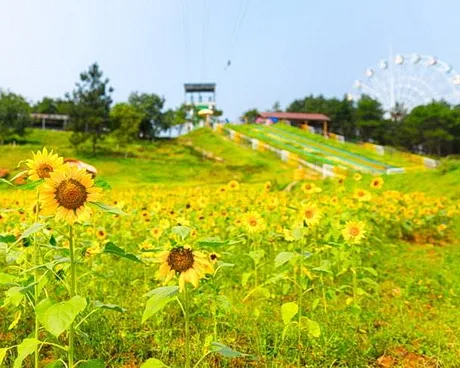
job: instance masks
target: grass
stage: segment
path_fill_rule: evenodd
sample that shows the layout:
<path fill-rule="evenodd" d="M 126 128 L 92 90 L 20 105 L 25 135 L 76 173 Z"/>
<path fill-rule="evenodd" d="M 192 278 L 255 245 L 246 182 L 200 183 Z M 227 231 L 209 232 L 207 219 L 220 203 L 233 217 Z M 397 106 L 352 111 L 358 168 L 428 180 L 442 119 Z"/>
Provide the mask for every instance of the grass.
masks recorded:
<path fill-rule="evenodd" d="M 0 166 L 13 170 L 17 162 L 45 144 L 70 157 L 78 157 L 96 166 L 114 188 L 104 194 L 104 203 L 121 206 L 130 215 L 122 217 L 97 212 L 90 223 L 75 226 L 77 235 L 79 290 L 90 301 L 98 300 L 125 308 L 127 312 L 97 311 L 83 322 L 77 334 L 76 356 L 80 359 L 102 358 L 108 367 L 135 368 L 154 356 L 174 368 L 184 365 L 184 327 L 180 308 L 173 301 L 143 325 L 141 321 L 147 298 L 143 295 L 162 284 L 154 277 L 158 266 L 151 259 L 155 252 L 177 244 L 181 240 L 168 229 L 156 240 L 150 231 L 166 219 L 172 225 L 185 224 L 196 231 L 185 240 L 188 245 L 217 253 L 226 264 L 215 277 L 202 281 L 200 287 L 193 291 L 191 304 L 192 360 L 197 362 L 215 340 L 251 356 L 229 359 L 214 354 L 207 357 L 199 367 L 385 367 L 457 367 L 460 354 L 460 232 L 458 206 L 460 195 L 460 165 L 455 161 L 443 163 L 439 170 L 384 176 L 384 188 L 374 192 L 369 187 L 371 175 L 364 175 L 361 183 L 348 178 L 343 186 L 334 179 L 314 182 L 323 189 L 320 194 L 306 195 L 298 184 L 290 191 L 264 190 L 265 180 L 291 181 L 292 169 L 270 153 L 253 152 L 203 128 L 179 139 L 154 143 L 138 142 L 128 149 L 128 159 L 115 150 L 110 139 L 103 142 L 100 155 L 92 156 L 84 146 L 78 153 L 67 144 L 67 133 L 32 131 L 23 145 L 0 147 Z M 38 234 L 45 261 L 63 261 L 40 270 L 54 270 L 44 286 L 48 294 L 59 301 L 67 298 L 66 252 L 64 227 L 50 220 L 48 229 Z M 0 217 L 0 236 L 18 236 L 35 221 L 30 210 L 33 193 L 2 191 L 0 195 L 1 208 L 13 209 Z M 0 348 L 14 346 L 32 333 L 33 311 L 28 303 L 2 308 L 0 315 Z M 366 239 L 359 246 L 359 311 L 348 300 L 353 296 L 350 245 L 343 241 L 341 230 L 348 219 L 366 222 Z M 322 334 L 314 336 L 304 328 L 299 341 L 295 324 L 290 325 L 283 340 L 284 324 L 280 307 L 286 303 L 299 302 L 297 287 L 289 278 L 303 281 L 305 288 L 300 304 L 305 318 L 318 323 Z M 304 244 L 285 240 L 285 232 L 299 223 L 298 210 L 308 202 L 315 202 L 323 213 L 317 232 L 307 232 Z M 29 268 L 30 247 L 20 242 L 6 259 L 4 243 L 0 241 L 0 273 L 22 274 L 21 270 Z M 238 224 L 248 211 L 256 211 L 265 219 L 264 231 L 252 233 Z M 276 268 L 274 261 L 281 252 L 300 252 L 301 247 L 308 253 L 301 267 L 289 262 Z M 143 259 L 144 263 L 136 263 L 103 251 L 108 241 Z M 397 190 L 406 193 L 421 191 L 434 198 L 403 197 L 394 200 L 384 195 L 384 190 Z M 43 364 L 66 357 L 60 350 L 47 346 L 41 350 Z M 373 200 L 368 204 L 352 200 L 355 187 L 372 191 Z M 242 184 L 238 191 L 221 190 L 230 179 L 237 179 Z M 43 330 L 41 338 L 50 342 L 66 344 L 65 334 L 56 339 Z M 203 158 L 202 149 L 222 158 L 223 162 Z M 244 241 L 239 243 L 212 243 L 208 238 Z M 7 356 L 6 367 L 11 367 L 16 353 L 14 349 Z M 4 292 L 9 286 L 3 284 L 0 288 L 0 306 L 6 298 Z M 439 223 L 447 224 L 447 232 L 441 236 L 437 230 Z M 16 327 L 11 324 L 19 311 L 23 312 Z M 453 218 L 447 216 L 445 208 L 457 210 Z M 253 260 L 262 257 L 255 273 Z M 432 214 L 439 200 L 444 207 Z M 338 196 L 339 204 L 333 205 L 331 199 Z M 89 256 L 87 248 L 99 250 Z M 102 229 L 104 238 L 96 237 Z"/>
<path fill-rule="evenodd" d="M 17 163 L 25 157 L 30 157 L 30 152 L 40 150 L 44 145 L 49 149 L 53 149 L 64 157 L 72 157 L 80 159 L 98 168 L 98 177 L 110 182 L 115 187 L 121 187 L 153 184 L 184 185 L 215 184 L 226 183 L 233 179 L 248 182 L 260 182 L 276 179 L 283 182 L 289 181 L 292 175 L 292 168 L 272 156 L 260 154 L 255 154 L 248 149 L 233 144 L 205 129 L 200 129 L 179 140 L 164 140 L 153 142 L 139 141 L 129 147 L 127 159 L 124 155 L 124 149 L 116 150 L 116 144 L 110 137 L 103 141 L 96 156 L 92 154 L 89 143 L 81 146 L 77 151 L 69 144 L 68 139 L 71 133 L 56 131 L 43 131 L 36 128 L 28 131 L 25 141 L 20 144 L 0 147 L 0 167 L 15 173 Z M 201 148 L 223 158 L 223 162 L 217 162 L 205 158 L 189 147 L 183 144 L 189 141 Z"/>

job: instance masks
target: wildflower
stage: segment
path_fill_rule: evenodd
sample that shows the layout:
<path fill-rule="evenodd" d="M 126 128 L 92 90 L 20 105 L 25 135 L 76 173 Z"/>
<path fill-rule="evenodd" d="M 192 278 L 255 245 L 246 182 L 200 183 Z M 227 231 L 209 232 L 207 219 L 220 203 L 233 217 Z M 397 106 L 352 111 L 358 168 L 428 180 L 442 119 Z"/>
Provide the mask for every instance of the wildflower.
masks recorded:
<path fill-rule="evenodd" d="M 380 177 L 375 177 L 371 182 L 370 187 L 376 189 L 380 189 L 383 185 L 384 182 L 382 178 Z"/>
<path fill-rule="evenodd" d="M 265 191 L 270 191 L 272 187 L 272 185 L 270 181 L 266 181 L 268 182 L 265 182 L 264 187 Z"/>
<path fill-rule="evenodd" d="M 161 228 L 155 227 L 151 229 L 150 232 L 153 238 L 158 239 L 160 238 L 163 232 L 163 230 Z"/>
<path fill-rule="evenodd" d="M 361 221 L 349 221 L 345 224 L 345 228 L 341 231 L 343 236 L 346 241 L 352 244 L 359 244 L 361 241 L 365 236 L 365 224 Z"/>
<path fill-rule="evenodd" d="M 184 290 L 186 282 L 191 283 L 195 288 L 198 287 L 199 280 L 205 277 L 205 275 L 214 272 L 213 267 L 206 255 L 198 251 L 193 251 L 191 248 L 187 247 L 176 247 L 168 251 L 161 252 L 156 258 L 156 262 L 161 264 L 157 274 L 157 279 L 164 280 L 165 285 L 167 283 L 177 274 L 179 275 L 179 287 L 180 291 Z"/>
<path fill-rule="evenodd" d="M 247 213 L 243 216 L 242 223 L 248 232 L 249 233 L 256 233 L 261 231 L 265 229 L 265 222 L 263 218 L 257 212 L 253 211 L 248 213 Z"/>
<path fill-rule="evenodd" d="M 239 190 L 239 185 L 238 181 L 234 180 L 231 180 L 228 184 L 227 186 L 228 190 L 232 191 L 236 191 Z"/>
<path fill-rule="evenodd" d="M 441 225 L 438 225 L 438 230 L 439 232 L 443 232 L 445 229 L 446 231 L 447 225 L 443 224 L 439 224 Z"/>
<path fill-rule="evenodd" d="M 168 229 L 171 225 L 170 226 L 170 221 L 166 219 L 161 219 L 159 223 L 159 227 L 164 230 Z"/>
<path fill-rule="evenodd" d="M 84 170 L 70 165 L 63 165 L 61 170 L 51 172 L 49 178 L 45 179 L 45 183 L 40 188 L 40 199 L 44 215 L 54 215 L 57 221 L 65 221 L 70 224 L 83 220 L 89 217 L 91 213 L 91 209 L 87 206 L 90 202 L 94 202 L 100 197 L 101 188 L 94 187 L 94 183 L 91 175 Z"/>
<path fill-rule="evenodd" d="M 318 209 L 316 204 L 314 203 L 308 203 L 304 205 L 303 205 L 300 211 L 300 214 L 303 220 L 308 226 L 312 226 L 317 224 L 321 218 L 322 216 L 322 212 Z"/>
<path fill-rule="evenodd" d="M 361 181 L 362 177 L 363 176 L 359 173 L 355 173 L 353 176 L 354 180 L 357 181 Z"/>
<path fill-rule="evenodd" d="M 37 181 L 43 179 L 49 178 L 51 173 L 56 171 L 60 169 L 63 165 L 63 158 L 58 156 L 57 154 L 53 154 L 53 151 L 48 152 L 46 148 L 43 148 L 43 150 L 33 154 L 33 159 L 26 160 L 26 164 L 30 170 L 28 171 L 29 179 L 33 181 Z"/>
<path fill-rule="evenodd" d="M 323 190 L 315 185 L 316 184 L 310 183 L 304 183 L 301 188 L 304 193 L 307 194 L 311 194 L 318 193 L 322 191 Z"/>
<path fill-rule="evenodd" d="M 217 263 L 220 258 L 221 258 L 220 254 L 216 253 L 217 252 L 213 252 L 209 254 L 209 258 L 211 263 L 213 264 Z"/>
<path fill-rule="evenodd" d="M 102 241 L 105 240 L 106 236 L 106 234 L 104 230 L 105 229 L 98 229 L 96 232 L 96 237 L 100 240 Z"/>
<path fill-rule="evenodd" d="M 354 198 L 358 199 L 361 202 L 369 201 L 372 199 L 372 195 L 367 191 L 362 189 L 356 189 L 354 193 Z"/>

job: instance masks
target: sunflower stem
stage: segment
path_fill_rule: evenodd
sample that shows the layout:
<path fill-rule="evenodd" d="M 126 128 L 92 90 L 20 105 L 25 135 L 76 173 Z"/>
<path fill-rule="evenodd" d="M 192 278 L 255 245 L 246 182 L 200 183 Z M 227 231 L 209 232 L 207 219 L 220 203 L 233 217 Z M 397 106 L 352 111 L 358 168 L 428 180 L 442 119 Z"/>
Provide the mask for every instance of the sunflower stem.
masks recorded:
<path fill-rule="evenodd" d="M 73 226 L 69 224 L 69 241 L 70 263 L 71 278 L 70 291 L 70 296 L 71 298 L 75 296 L 77 292 L 76 285 L 76 276 L 74 246 L 74 241 Z M 68 368 L 74 368 L 74 322 L 71 323 L 69 330 L 69 339 L 68 362 Z"/>
<path fill-rule="evenodd" d="M 184 289 L 184 308 L 185 330 L 185 345 L 186 361 L 185 368 L 189 368 L 191 367 L 190 346 L 190 341 L 189 320 L 189 297 L 188 288 L 187 284 L 185 284 Z"/>
<path fill-rule="evenodd" d="M 34 319 L 35 317 L 35 325 L 34 338 L 39 341 L 39 327 L 40 327 L 38 318 L 36 310 L 36 307 L 38 303 L 39 295 L 39 270 L 38 266 L 39 260 L 38 261 L 39 255 L 39 246 L 37 240 L 37 236 L 34 232 L 33 240 L 34 256 L 33 254 L 34 276 L 34 293 L 35 299 L 34 297 L 35 314 Z M 34 367 L 37 368 L 39 367 L 39 348 L 36 344 L 34 354 Z M 37 190 L 34 212 L 35 210 L 35 223 L 39 222 L 38 221 L 39 194 Z"/>
<path fill-rule="evenodd" d="M 304 251 L 304 246 L 305 238 L 300 240 L 300 260 L 299 265 L 298 296 L 298 343 L 297 341 L 299 354 L 298 353 L 297 367 L 301 367 L 301 359 L 302 351 L 301 347 L 302 343 L 301 338 L 301 326 L 302 312 L 303 294 L 302 271 L 303 267 Z"/>
<path fill-rule="evenodd" d="M 352 269 L 353 277 L 353 305 L 356 306 L 358 305 L 357 300 L 357 264 L 356 249 L 354 243 L 352 246 L 352 263 L 353 271 Z"/>

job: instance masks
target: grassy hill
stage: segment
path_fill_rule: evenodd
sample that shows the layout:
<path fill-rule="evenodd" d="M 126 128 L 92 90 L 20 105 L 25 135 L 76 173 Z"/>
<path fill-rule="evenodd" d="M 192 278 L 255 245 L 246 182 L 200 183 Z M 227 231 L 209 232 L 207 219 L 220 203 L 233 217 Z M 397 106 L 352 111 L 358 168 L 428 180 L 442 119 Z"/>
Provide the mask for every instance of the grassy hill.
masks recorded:
<path fill-rule="evenodd" d="M 117 144 L 109 137 L 102 143 L 99 151 L 96 155 L 92 154 L 89 144 L 80 146 L 78 151 L 71 146 L 68 140 L 70 133 L 66 132 L 31 129 L 22 143 L 14 145 L 7 145 L 0 147 L 0 168 L 4 168 L 13 173 L 17 170 L 16 166 L 19 161 L 30 158 L 32 151 L 36 151 L 45 146 L 56 151 L 64 157 L 71 157 L 80 159 L 98 168 L 98 176 L 116 186 L 126 186 L 148 184 L 187 184 L 192 185 L 210 183 L 214 184 L 227 182 L 234 179 L 246 182 L 260 182 L 276 179 L 283 182 L 288 182 L 292 176 L 292 168 L 283 163 L 273 156 L 253 152 L 246 148 L 235 145 L 222 137 L 216 135 L 207 129 L 199 129 L 177 140 L 162 140 L 154 142 L 140 141 L 129 147 L 126 158 L 124 149 L 117 150 Z M 201 153 L 202 149 L 211 154 L 207 158 Z M 218 157 L 223 160 L 217 161 L 210 156 Z"/>

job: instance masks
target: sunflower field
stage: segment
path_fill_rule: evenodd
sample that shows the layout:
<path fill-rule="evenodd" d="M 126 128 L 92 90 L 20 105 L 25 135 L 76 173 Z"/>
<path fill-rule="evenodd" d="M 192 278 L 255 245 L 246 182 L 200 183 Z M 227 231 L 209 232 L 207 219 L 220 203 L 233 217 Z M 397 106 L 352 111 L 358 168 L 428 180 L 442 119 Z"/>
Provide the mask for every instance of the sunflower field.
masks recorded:
<path fill-rule="evenodd" d="M 390 367 L 458 367 L 460 352 L 460 250 L 458 242 L 459 202 L 440 190 L 441 195 L 388 189 L 385 176 L 374 177 L 358 174 L 344 179 L 310 180 L 298 169 L 292 184 L 282 187 L 271 181 L 250 184 L 233 180 L 221 185 L 146 186 L 118 189 L 76 167 L 64 163 L 60 156 L 44 149 L 25 159 L 24 171 L 2 185 L 12 187 L 0 193 L 0 367 L 98 368 L 103 367 Z M 24 175 L 29 178 L 20 186 L 14 180 Z"/>

